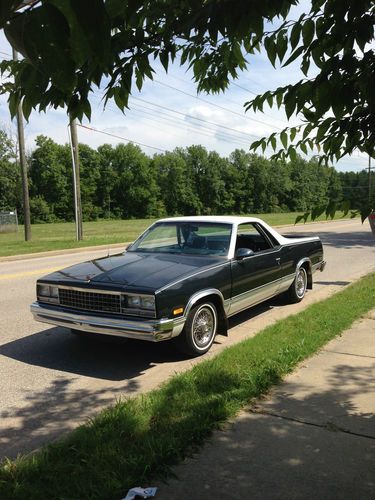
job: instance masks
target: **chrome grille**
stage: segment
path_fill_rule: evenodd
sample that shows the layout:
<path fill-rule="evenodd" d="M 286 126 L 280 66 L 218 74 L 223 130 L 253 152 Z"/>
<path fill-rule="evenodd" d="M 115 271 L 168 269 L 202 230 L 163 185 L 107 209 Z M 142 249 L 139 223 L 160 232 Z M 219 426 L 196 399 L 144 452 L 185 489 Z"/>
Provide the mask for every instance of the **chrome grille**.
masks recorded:
<path fill-rule="evenodd" d="M 103 293 L 90 291 L 90 292 L 72 289 L 59 288 L 59 303 L 64 306 L 88 311 L 121 313 L 121 302 L 119 294 Z"/>

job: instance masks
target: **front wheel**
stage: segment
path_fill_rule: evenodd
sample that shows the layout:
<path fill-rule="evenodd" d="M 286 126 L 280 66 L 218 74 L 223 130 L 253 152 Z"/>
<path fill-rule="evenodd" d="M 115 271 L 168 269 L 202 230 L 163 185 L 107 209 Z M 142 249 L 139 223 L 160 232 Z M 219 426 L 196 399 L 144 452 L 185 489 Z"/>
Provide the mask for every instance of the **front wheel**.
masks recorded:
<path fill-rule="evenodd" d="M 301 301 L 304 297 L 306 292 L 307 286 L 307 273 L 305 267 L 300 267 L 297 271 L 295 279 L 289 289 L 288 294 L 289 298 L 292 303 L 297 303 Z"/>
<path fill-rule="evenodd" d="M 210 348 L 214 340 L 217 330 L 218 321 L 216 308 L 212 303 L 208 302 L 206 303 L 199 304 L 191 309 L 182 332 L 176 339 L 177 345 L 180 351 L 191 356 L 197 356 L 205 354 Z"/>

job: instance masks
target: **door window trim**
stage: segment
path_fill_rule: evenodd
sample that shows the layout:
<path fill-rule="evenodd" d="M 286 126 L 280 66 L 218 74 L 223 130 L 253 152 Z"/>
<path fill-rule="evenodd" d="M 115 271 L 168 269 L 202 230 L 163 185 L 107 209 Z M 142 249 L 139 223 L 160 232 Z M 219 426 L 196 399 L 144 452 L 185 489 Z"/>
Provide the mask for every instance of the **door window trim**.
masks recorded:
<path fill-rule="evenodd" d="M 275 245 L 272 240 L 269 236 L 267 231 L 259 223 L 255 222 L 245 222 L 237 226 L 236 236 L 235 249 L 236 247 L 238 234 L 241 226 L 250 225 L 265 239 L 266 243 L 270 245 L 270 247 L 266 249 L 254 252 L 254 254 L 244 258 L 243 260 L 246 260 L 250 258 L 254 257 L 258 255 L 263 255 L 267 253 L 270 253 L 276 250 L 277 252 L 280 248 L 280 244 Z"/>

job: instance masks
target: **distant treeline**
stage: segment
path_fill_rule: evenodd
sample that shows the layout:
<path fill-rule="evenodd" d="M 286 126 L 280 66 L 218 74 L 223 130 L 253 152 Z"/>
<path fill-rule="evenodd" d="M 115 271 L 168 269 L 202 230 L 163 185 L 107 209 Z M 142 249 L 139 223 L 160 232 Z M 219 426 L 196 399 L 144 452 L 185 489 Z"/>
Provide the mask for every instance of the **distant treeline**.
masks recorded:
<path fill-rule="evenodd" d="M 95 149 L 83 144 L 80 147 L 81 177 L 81 193 L 84 220 L 94 220 L 98 218 L 146 218 L 166 215 L 217 214 L 238 214 L 293 211 L 304 211 L 314 206 L 322 206 L 331 201 L 339 202 L 343 199 L 350 200 L 352 209 L 359 207 L 367 193 L 368 180 L 366 171 L 338 173 L 334 168 L 321 165 L 315 160 L 306 161 L 302 158 L 289 162 L 274 162 L 263 157 L 237 149 L 228 157 L 224 157 L 201 146 L 192 146 L 149 157 L 133 144 L 103 145 Z M 73 221 L 72 169 L 69 145 L 60 145 L 44 135 L 36 138 L 36 148 L 28 157 L 32 222 Z M 22 193 L 19 169 L 15 161 L 14 146 L 5 133 L 0 131 L 0 209 L 17 209 L 22 215 Z"/>

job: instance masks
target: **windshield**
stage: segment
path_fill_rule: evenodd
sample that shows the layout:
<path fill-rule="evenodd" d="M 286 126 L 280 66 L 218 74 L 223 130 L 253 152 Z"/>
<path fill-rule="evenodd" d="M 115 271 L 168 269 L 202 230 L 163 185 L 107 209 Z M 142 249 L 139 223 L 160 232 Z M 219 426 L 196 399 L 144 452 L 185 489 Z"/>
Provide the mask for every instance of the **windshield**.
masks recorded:
<path fill-rule="evenodd" d="M 173 254 L 185 254 L 219 256 L 226 256 L 228 253 L 230 241 L 232 226 L 228 224 L 197 222 L 167 222 L 163 223 L 158 223 L 153 226 L 138 240 L 127 249 L 131 252 L 145 252 L 150 253 L 155 252 Z"/>

